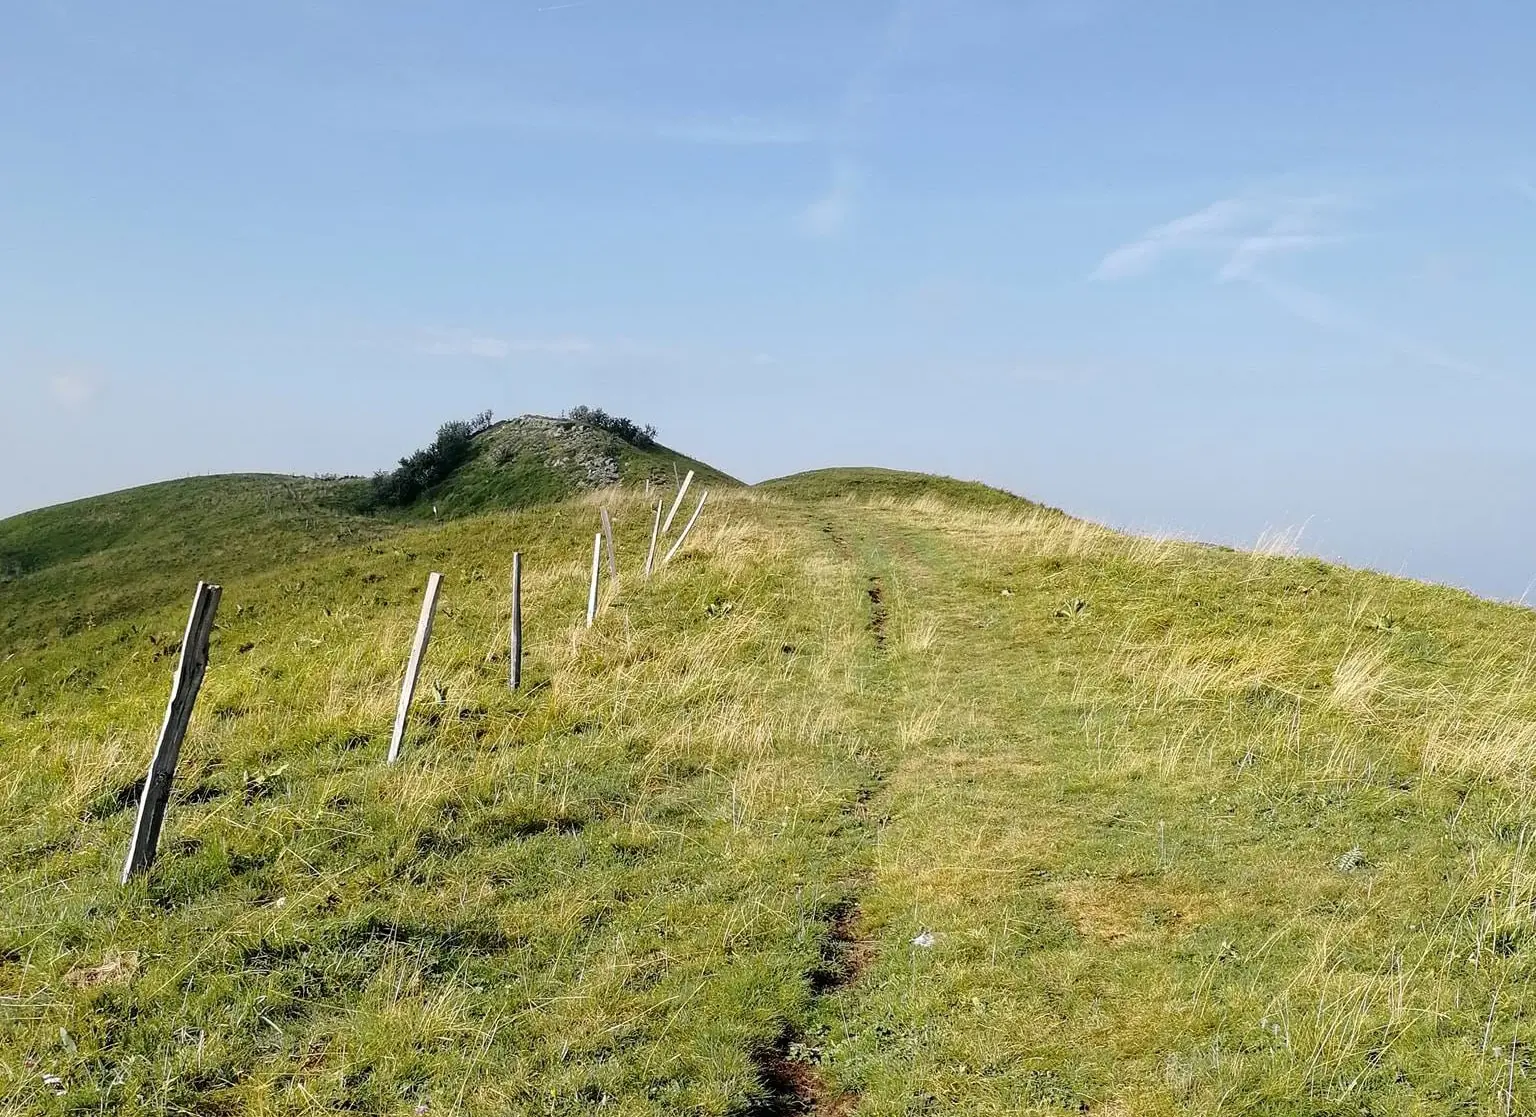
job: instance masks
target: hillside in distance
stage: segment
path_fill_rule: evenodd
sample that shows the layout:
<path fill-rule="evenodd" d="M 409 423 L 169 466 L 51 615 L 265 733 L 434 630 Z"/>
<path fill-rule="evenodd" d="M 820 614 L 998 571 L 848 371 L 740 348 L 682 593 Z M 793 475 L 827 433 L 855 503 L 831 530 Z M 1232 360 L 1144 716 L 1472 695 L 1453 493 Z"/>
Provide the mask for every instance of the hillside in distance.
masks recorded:
<path fill-rule="evenodd" d="M 1458 591 L 1291 557 L 1127 536 L 981 485 L 881 469 L 820 470 L 745 488 L 711 475 L 707 507 L 673 560 L 642 576 L 656 504 L 676 497 L 668 460 L 625 459 L 616 478 L 566 451 L 591 482 L 519 504 L 472 471 L 566 467 L 497 450 L 488 427 L 473 460 L 407 510 L 359 515 L 328 482 L 216 477 L 120 495 L 99 536 L 71 506 L 0 523 L 0 540 L 35 563 L 0 588 L 0 1113 L 401 1114 L 1440 1114 L 1532 1111 L 1536 890 L 1528 865 L 1536 796 L 1535 617 Z M 208 667 L 154 870 L 124 887 L 117 880 L 195 577 L 225 586 Z M 446 576 L 402 759 L 383 761 L 400 681 L 428 570 Z M 524 554 L 525 686 L 508 689 L 508 564 Z M 595 625 L 584 618 L 598 509 L 612 512 L 619 576 L 604 580 Z M 88 616 L 69 587 L 115 586 Z"/>
<path fill-rule="evenodd" d="M 216 580 L 380 538 L 413 521 L 538 506 L 612 484 L 672 483 L 692 469 L 700 486 L 739 485 L 724 473 L 658 444 L 636 445 L 607 430 L 571 419 L 529 415 L 487 426 L 472 438 L 470 455 L 445 479 L 403 507 L 379 507 L 368 502 L 368 479 L 251 474 L 196 477 L 147 485 L 0 519 L 0 594 L 10 607 L 0 612 L 0 650 L 14 639 L 98 624 L 136 608 L 182 599 L 188 580 Z"/>

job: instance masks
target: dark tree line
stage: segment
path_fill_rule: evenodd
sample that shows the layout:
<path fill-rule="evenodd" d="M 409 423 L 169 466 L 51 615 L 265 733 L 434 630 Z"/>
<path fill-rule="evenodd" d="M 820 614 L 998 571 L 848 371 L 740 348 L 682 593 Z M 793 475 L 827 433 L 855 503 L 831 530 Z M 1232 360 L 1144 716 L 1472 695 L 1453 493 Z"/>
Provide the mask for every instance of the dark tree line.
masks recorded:
<path fill-rule="evenodd" d="M 450 478 L 473 455 L 473 439 L 493 425 L 493 414 L 487 410 L 468 420 L 455 420 L 443 424 L 432 443 L 401 459 L 397 469 L 376 473 L 369 481 L 360 502 L 364 510 L 407 507 Z M 638 424 L 627 418 L 611 415 L 598 408 L 577 406 L 563 413 L 565 419 L 609 432 L 637 447 L 648 448 L 655 445 L 655 426 Z"/>
<path fill-rule="evenodd" d="M 638 447 L 647 448 L 655 445 L 657 431 L 653 425 L 640 425 L 627 418 L 611 415 L 601 409 L 577 405 L 564 413 L 564 418 L 607 431 Z"/>
<path fill-rule="evenodd" d="M 429 490 L 444 482 L 471 457 L 473 438 L 491 426 L 493 421 L 492 411 L 486 410 L 469 420 L 455 420 L 443 424 L 432 443 L 402 459 L 396 469 L 375 474 L 370 483 L 370 495 L 374 504 L 381 507 L 404 507 L 413 503 Z"/>

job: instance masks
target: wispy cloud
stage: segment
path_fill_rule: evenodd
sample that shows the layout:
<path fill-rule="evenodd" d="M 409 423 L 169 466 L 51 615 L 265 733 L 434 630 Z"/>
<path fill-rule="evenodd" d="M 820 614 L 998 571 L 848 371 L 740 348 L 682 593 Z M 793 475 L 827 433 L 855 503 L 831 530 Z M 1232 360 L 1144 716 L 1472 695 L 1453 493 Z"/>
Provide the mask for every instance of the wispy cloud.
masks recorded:
<path fill-rule="evenodd" d="M 1270 233 L 1242 238 L 1218 273 L 1218 280 L 1227 281 L 1244 278 L 1259 264 L 1276 255 L 1303 252 L 1332 242 L 1338 238 L 1318 234 L 1302 233 Z"/>
<path fill-rule="evenodd" d="M 1322 229 L 1326 214 L 1341 202 L 1330 194 L 1305 196 L 1237 197 L 1219 200 L 1197 211 L 1156 226 L 1106 254 L 1089 277 L 1096 281 L 1122 280 L 1149 273 L 1169 259 L 1178 255 L 1201 256 L 1222 260 L 1216 268 L 1216 278 L 1226 281 L 1238 278 L 1271 256 L 1302 252 L 1340 239 Z"/>
<path fill-rule="evenodd" d="M 1447 372 L 1467 376 L 1487 375 L 1481 368 L 1440 349 L 1370 321 L 1332 299 L 1306 287 L 1276 278 L 1268 266 L 1278 257 L 1298 255 L 1345 240 L 1331 225 L 1334 214 L 1345 206 L 1341 198 L 1330 194 L 1233 197 L 1217 201 L 1195 212 L 1157 226 L 1106 254 L 1090 277 L 1100 281 L 1124 280 L 1152 272 L 1170 257 L 1181 255 L 1206 260 L 1213 282 L 1247 284 L 1285 312 L 1308 323 L 1367 342 L 1395 356 Z"/>
<path fill-rule="evenodd" d="M 1113 280 L 1129 278 L 1149 272 L 1168 256 L 1192 247 L 1230 242 L 1234 231 L 1252 216 L 1252 204 L 1238 199 L 1224 199 L 1213 203 L 1200 210 L 1151 228 L 1136 238 L 1112 250 L 1102 259 L 1090 277 L 1095 280 Z"/>
<path fill-rule="evenodd" d="M 1386 328 L 1355 313 L 1334 300 L 1309 289 L 1274 278 L 1256 270 L 1249 270 L 1241 275 L 1242 281 L 1257 289 L 1271 301 L 1292 315 L 1313 325 L 1350 336 L 1380 348 L 1393 355 L 1419 364 L 1464 377 L 1484 377 L 1489 374 L 1481 367 L 1419 340 Z"/>
<path fill-rule="evenodd" d="M 1515 181 L 1513 185 L 1516 191 L 1526 199 L 1536 205 L 1536 184 L 1530 180 L 1521 178 Z"/>
<path fill-rule="evenodd" d="M 802 232 L 815 237 L 829 237 L 841 231 L 849 220 L 853 208 L 859 173 L 851 160 L 840 158 L 834 162 L 832 178 L 826 193 L 812 202 L 801 212 L 798 223 Z"/>
<path fill-rule="evenodd" d="M 94 380 L 82 374 L 73 372 L 52 373 L 47 379 L 47 387 L 50 395 L 57 404 L 69 410 L 78 410 L 90 404 L 95 398 L 98 388 Z"/>
<path fill-rule="evenodd" d="M 706 112 L 677 116 L 662 113 L 650 114 L 634 109 L 572 104 L 516 96 L 499 89 L 471 83 L 436 81 L 410 89 L 352 90 L 327 95 L 325 112 L 336 127 L 360 130 L 427 134 L 517 132 L 586 137 L 596 140 L 644 141 L 707 146 L 781 146 L 810 144 L 821 138 L 814 130 L 794 120 L 747 112 L 720 113 Z"/>
<path fill-rule="evenodd" d="M 483 335 L 451 333 L 437 336 L 418 345 L 417 351 L 425 355 L 503 360 L 519 356 L 576 357 L 592 354 L 598 350 L 596 343 L 582 337 L 528 338 L 508 339 Z"/>
<path fill-rule="evenodd" d="M 815 139 L 814 133 L 802 126 L 788 122 L 739 114 L 728 118 L 713 119 L 701 117 L 675 121 L 659 121 L 648 126 L 651 133 L 657 139 L 693 144 L 729 146 L 787 146 L 808 144 Z"/>
<path fill-rule="evenodd" d="M 854 72 L 844 89 L 836 123 L 829 137 L 829 183 L 824 193 L 809 203 L 797 216 L 797 225 L 804 234 L 817 237 L 828 237 L 836 234 L 848 225 L 856 207 L 860 179 L 854 154 L 869 116 L 878 106 L 890 72 L 908 50 L 919 0 L 895 0 L 882 29 L 878 46 L 863 66 Z"/>

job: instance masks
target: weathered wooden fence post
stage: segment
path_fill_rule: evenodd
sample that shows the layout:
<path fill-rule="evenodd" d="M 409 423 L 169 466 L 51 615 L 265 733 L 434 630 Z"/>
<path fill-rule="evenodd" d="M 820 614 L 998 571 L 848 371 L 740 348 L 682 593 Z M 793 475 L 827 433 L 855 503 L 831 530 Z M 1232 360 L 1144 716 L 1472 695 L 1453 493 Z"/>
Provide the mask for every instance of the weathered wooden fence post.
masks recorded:
<path fill-rule="evenodd" d="M 408 662 L 402 688 L 387 759 L 389 763 L 395 763 L 400 752 L 407 726 L 409 710 L 414 694 L 422 662 L 430 637 L 434 614 L 442 578 L 440 573 L 432 572 L 429 577 L 415 636 Z"/>
<path fill-rule="evenodd" d="M 669 530 L 675 516 L 694 477 L 694 471 L 690 469 L 683 480 L 670 511 L 667 516 L 661 530 L 663 535 Z"/>
<path fill-rule="evenodd" d="M 521 673 L 522 641 L 521 590 L 521 552 L 515 551 L 513 555 L 512 572 L 512 599 L 510 629 L 509 667 L 510 675 L 510 688 L 515 691 L 520 687 Z"/>
<path fill-rule="evenodd" d="M 154 859 L 181 747 L 207 667 L 209 641 L 221 594 L 221 586 L 200 582 L 197 586 L 166 714 L 142 792 L 132 839 L 122 873 L 122 883 L 127 884 L 132 876 L 149 868 Z"/>
<path fill-rule="evenodd" d="M 607 548 L 607 561 L 610 578 L 616 580 L 618 572 L 614 548 L 610 515 L 606 507 L 600 509 L 600 516 L 601 528 Z"/>
<path fill-rule="evenodd" d="M 595 534 L 591 570 L 591 577 L 587 611 L 586 626 L 590 628 L 594 623 L 597 608 L 601 552 L 603 540 L 601 530 Z"/>
<path fill-rule="evenodd" d="M 709 492 L 705 490 L 702 495 L 697 507 L 685 526 L 683 530 L 663 560 L 664 566 L 676 554 L 683 544 L 703 509 Z"/>
<path fill-rule="evenodd" d="M 659 534 L 661 519 L 662 502 L 658 501 L 655 507 L 655 513 L 652 533 L 643 575 L 648 579 L 651 575 L 653 569 L 655 552 Z"/>

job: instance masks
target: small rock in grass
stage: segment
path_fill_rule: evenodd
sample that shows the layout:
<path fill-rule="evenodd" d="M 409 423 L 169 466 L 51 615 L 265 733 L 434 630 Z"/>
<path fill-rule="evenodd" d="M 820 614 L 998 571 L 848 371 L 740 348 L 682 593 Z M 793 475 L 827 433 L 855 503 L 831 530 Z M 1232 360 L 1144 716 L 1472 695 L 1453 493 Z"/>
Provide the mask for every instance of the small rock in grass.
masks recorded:
<path fill-rule="evenodd" d="M 1369 866 L 1362 848 L 1357 845 L 1346 852 L 1339 858 L 1336 864 L 1338 871 L 1347 873 L 1356 871 Z"/>

